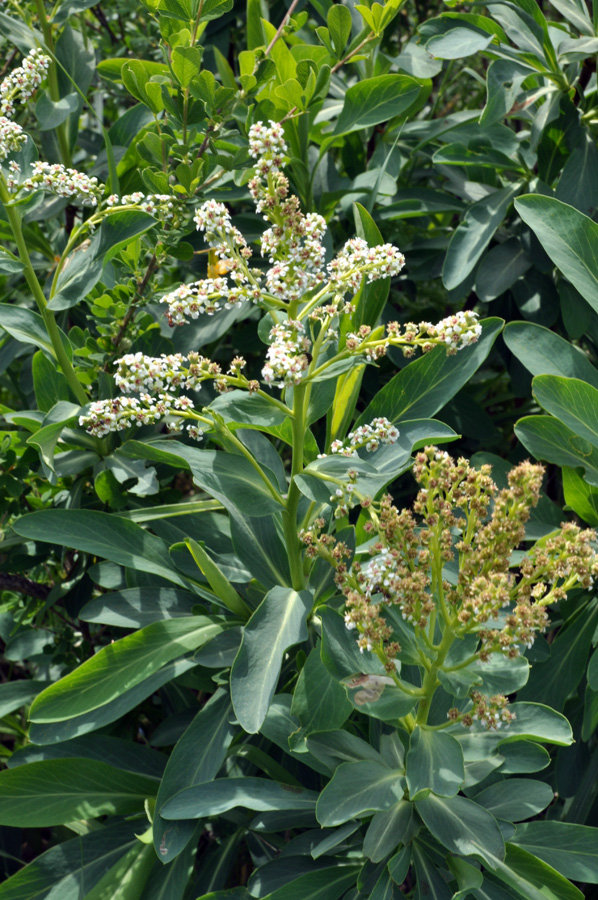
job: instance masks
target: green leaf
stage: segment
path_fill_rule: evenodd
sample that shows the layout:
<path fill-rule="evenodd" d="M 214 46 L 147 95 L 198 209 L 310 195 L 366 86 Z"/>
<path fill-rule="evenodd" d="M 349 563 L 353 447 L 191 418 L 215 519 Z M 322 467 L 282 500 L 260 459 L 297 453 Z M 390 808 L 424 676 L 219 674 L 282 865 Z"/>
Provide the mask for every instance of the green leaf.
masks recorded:
<path fill-rule="evenodd" d="M 236 555 L 247 567 L 260 584 L 266 589 L 281 585 L 290 585 L 291 581 L 287 551 L 277 528 L 277 521 L 272 517 L 249 518 L 232 508 L 230 517 L 232 542 Z"/>
<path fill-rule="evenodd" d="M 148 877 L 155 864 L 155 860 L 152 848 L 139 841 L 132 849 L 110 868 L 92 890 L 86 896 L 86 900 L 141 900 L 142 896 L 146 896 L 145 890 Z"/>
<path fill-rule="evenodd" d="M 195 594 L 174 588 L 156 587 L 132 588 L 119 592 L 104 593 L 88 602 L 79 612 L 79 617 L 85 621 L 130 628 L 141 628 L 158 620 L 193 616 L 193 607 L 198 606 L 198 598 Z"/>
<path fill-rule="evenodd" d="M 345 689 L 337 680 L 332 677 L 321 661 L 319 646 L 315 647 L 309 655 L 300 673 L 294 693 L 290 713 L 298 718 L 301 728 L 290 737 L 290 745 L 293 749 L 300 750 L 308 736 L 312 734 L 341 728 L 353 709 L 352 704 L 348 701 Z"/>
<path fill-rule="evenodd" d="M 496 818 L 514 822 L 533 817 L 546 808 L 554 799 L 554 793 L 550 786 L 544 782 L 531 779 L 524 779 L 513 778 L 493 784 L 475 795 L 475 801 L 493 814 Z"/>
<path fill-rule="evenodd" d="M 547 750 L 538 744 L 522 740 L 512 744 L 507 744 L 500 747 L 500 755 L 504 760 L 500 768 L 500 774 L 519 774 L 537 772 L 547 767 L 550 762 L 550 756 Z"/>
<path fill-rule="evenodd" d="M 376 812 L 368 825 L 363 844 L 363 853 L 373 862 L 379 862 L 385 859 L 394 851 L 405 835 L 411 824 L 413 809 L 412 802 L 402 799 L 387 810 Z"/>
<path fill-rule="evenodd" d="M 307 639 L 306 617 L 311 610 L 312 597 L 309 591 L 298 591 L 278 586 L 271 589 L 245 626 L 242 643 L 231 671 L 231 697 L 235 712 L 244 730 L 250 733 L 258 733 L 266 715 L 278 681 L 282 659 L 288 647 Z"/>
<path fill-rule="evenodd" d="M 496 820 L 491 814 L 474 802 L 463 797 L 441 798 L 433 794 L 429 794 L 415 803 L 417 811 L 432 834 L 450 851 L 462 856 L 477 856 L 492 866 L 495 860 L 504 858 L 504 842 Z"/>
<path fill-rule="evenodd" d="M 163 665 L 191 650 L 195 650 L 222 630 L 222 624 L 207 616 L 197 616 L 188 618 L 167 620 L 154 623 L 103 648 L 73 671 L 41 693 L 31 707 L 31 721 L 42 723 L 59 721 L 84 714 L 108 703 L 154 674 Z"/>
<path fill-rule="evenodd" d="M 184 88 L 188 87 L 195 75 L 199 74 L 201 67 L 201 51 L 195 47 L 175 47 L 171 55 L 171 65 L 175 76 L 180 85 Z"/>
<path fill-rule="evenodd" d="M 102 557 L 123 566 L 160 576 L 182 587 L 187 586 L 187 582 L 173 567 L 165 543 L 133 522 L 108 513 L 91 510 L 48 509 L 39 511 L 22 517 L 15 525 L 16 532 L 32 540 L 55 543 Z"/>
<path fill-rule="evenodd" d="M 31 723 L 29 734 L 31 741 L 36 744 L 46 746 L 69 740 L 98 729 L 117 720 L 136 707 L 149 696 L 166 684 L 194 667 L 195 663 L 188 659 L 179 659 L 164 666 L 146 680 L 120 695 L 114 700 L 88 713 L 53 723 Z"/>
<path fill-rule="evenodd" d="M 480 124 L 487 127 L 502 120 L 511 110 L 521 89 L 522 82 L 532 73 L 529 67 L 508 59 L 496 59 L 490 65 L 486 75 L 487 101 L 480 118 Z"/>
<path fill-rule="evenodd" d="M 490 318 L 482 321 L 482 335 L 477 343 L 461 350 L 455 356 L 448 356 L 444 348 L 438 347 L 401 369 L 376 395 L 365 411 L 359 418 L 356 425 L 369 424 L 375 417 L 385 416 L 395 423 L 405 419 L 426 418 L 435 415 L 467 382 L 485 360 L 503 326 L 503 319 Z"/>
<path fill-rule="evenodd" d="M 122 738 L 96 734 L 83 736 L 48 746 L 38 746 L 31 743 L 13 753 L 8 763 L 9 768 L 46 760 L 72 758 L 90 759 L 105 763 L 119 769 L 159 779 L 162 777 L 167 759 L 164 755 L 150 748 Z"/>
<path fill-rule="evenodd" d="M 287 784 L 283 784 L 260 778 L 247 776 L 223 778 L 194 786 L 179 792 L 161 808 L 160 813 L 166 819 L 194 819 L 217 815 L 237 807 L 260 811 L 289 810 L 309 810 L 314 808 L 317 798 L 317 792 Z"/>
<path fill-rule="evenodd" d="M 327 24 L 330 36 L 332 40 L 337 57 L 340 59 L 351 34 L 352 26 L 351 12 L 347 7 L 340 5 L 334 5 L 329 8 L 327 16 Z"/>
<path fill-rule="evenodd" d="M 477 53 L 487 48 L 494 38 L 492 34 L 486 35 L 466 27 L 457 27 L 432 37 L 426 44 L 426 49 L 434 58 L 443 59 L 460 59 Z"/>
<path fill-rule="evenodd" d="M 48 827 L 81 819 L 97 818 L 102 815 L 124 815 L 141 811 L 145 798 L 155 795 L 158 785 L 156 780 L 120 770 L 101 762 L 84 759 L 59 759 L 37 762 L 0 772 L 0 824 L 16 827 Z"/>
<path fill-rule="evenodd" d="M 580 379 L 548 375 L 535 376 L 532 385 L 533 393 L 540 405 L 549 413 L 557 418 L 583 439 L 598 449 L 598 390 Z"/>
<path fill-rule="evenodd" d="M 535 415 L 522 418 L 515 424 L 515 434 L 527 449 L 538 459 L 568 467 L 582 467 L 585 471 L 585 477 L 591 485 L 598 486 L 598 450 L 588 441 L 566 426 L 559 420 L 550 416 Z"/>
<path fill-rule="evenodd" d="M 62 98 L 56 101 L 52 100 L 47 92 L 42 92 L 37 101 L 35 108 L 35 114 L 38 121 L 40 131 L 45 131 L 52 130 L 63 123 L 73 113 L 77 111 L 79 104 L 79 99 L 78 94 L 73 92 Z"/>
<path fill-rule="evenodd" d="M 518 700 L 532 700 L 544 703 L 561 712 L 568 697 L 578 686 L 585 672 L 586 662 L 598 620 L 598 604 L 594 601 L 587 605 L 575 619 L 559 631 L 550 648 L 551 652 L 548 660 L 535 664 L 532 668 L 529 682 L 518 694 Z"/>
<path fill-rule="evenodd" d="M 56 360 L 53 347 L 46 330 L 42 316 L 28 309 L 7 304 L 0 304 L 0 327 L 17 340 L 23 343 L 32 344 L 40 348 L 47 356 L 49 360 L 55 364 Z M 72 359 L 72 348 L 66 335 L 60 330 L 58 330 L 69 359 Z"/>
<path fill-rule="evenodd" d="M 411 801 L 432 791 L 436 795 L 447 797 L 455 796 L 462 787 L 465 777 L 463 753 L 459 744 L 451 735 L 438 731 L 430 731 L 416 726 L 410 737 L 410 744 L 406 759 L 406 777 Z"/>
<path fill-rule="evenodd" d="M 413 859 L 418 887 L 417 900 L 451 900 L 453 894 L 430 855 L 425 852 L 423 845 L 414 840 L 413 845 Z"/>
<path fill-rule="evenodd" d="M 404 789 L 404 779 L 399 772 L 391 769 L 384 764 L 369 760 L 345 763 L 339 766 L 330 782 L 321 793 L 316 808 L 316 816 L 322 826 L 328 827 L 342 824 L 355 817 L 380 810 L 387 810 L 403 797 Z"/>
<path fill-rule="evenodd" d="M 195 825 L 188 822 L 166 822 L 159 813 L 163 805 L 180 791 L 215 778 L 223 763 L 236 729 L 229 722 L 232 711 L 228 694 L 221 688 L 198 713 L 177 743 L 169 758 L 156 799 L 156 812 L 153 824 L 154 846 L 159 859 L 165 864 L 170 862 L 181 853 L 192 836 Z"/>
<path fill-rule="evenodd" d="M 352 866 L 336 866 L 332 868 L 324 869 L 318 872 L 307 873 L 277 889 L 267 895 L 267 900 L 338 900 L 355 882 L 359 869 Z"/>
<path fill-rule="evenodd" d="M 505 883 L 526 900 L 583 900 L 583 894 L 552 867 L 526 851 L 513 844 L 506 844 L 507 853 L 504 862 L 497 860 L 488 863 L 489 868 Z"/>
<path fill-rule="evenodd" d="M 504 341 L 515 356 L 534 376 L 543 375 L 565 376 L 582 380 L 598 389 L 598 371 L 590 362 L 585 354 L 571 343 L 543 326 L 527 322 L 512 322 L 507 324 L 503 333 Z"/>
<path fill-rule="evenodd" d="M 0 718 L 4 717 L 26 705 L 44 688 L 45 683 L 41 681 L 27 679 L 9 682 L 0 685 Z"/>
<path fill-rule="evenodd" d="M 332 771 L 336 769 L 338 765 L 344 762 L 353 762 L 363 760 L 372 760 L 379 763 L 383 763 L 383 759 L 378 751 L 360 737 L 344 730 L 323 732 L 310 736 L 307 741 L 308 749 Z"/>
<path fill-rule="evenodd" d="M 229 610 L 245 619 L 251 615 L 251 609 L 237 592 L 218 566 L 212 559 L 203 546 L 190 538 L 187 538 L 186 543 L 189 550 L 200 570 L 207 579 L 216 596 L 224 603 Z"/>
<path fill-rule="evenodd" d="M 579 517 L 593 527 L 598 526 L 598 489 L 589 485 L 575 469 L 563 466 L 562 470 L 563 488 L 566 505 L 572 509 Z"/>
<path fill-rule="evenodd" d="M 57 844 L 37 857 L 0 885 L 0 900 L 44 900 L 52 895 L 63 900 L 80 900 L 82 890 L 91 890 L 113 864 L 139 843 L 135 835 L 136 823 L 125 821 L 102 828 Z"/>
<path fill-rule="evenodd" d="M 551 820 L 542 820 L 518 825 L 517 830 L 512 842 L 550 865 L 567 878 L 583 883 L 598 884 L 598 829 L 582 825 Z"/>
<path fill-rule="evenodd" d="M 534 232 L 549 257 L 586 300 L 594 310 L 598 309 L 598 224 L 576 209 L 554 198 L 531 194 L 520 197 L 515 203 L 516 209 L 523 220 Z"/>
<path fill-rule="evenodd" d="M 405 75 L 389 74 L 367 79 L 351 86 L 345 94 L 344 104 L 333 133 L 335 137 L 372 126 L 404 114 L 416 103 L 422 89 L 421 84 L 414 79 Z"/>
<path fill-rule="evenodd" d="M 467 277 L 473 270 L 505 216 L 510 205 L 520 189 L 519 183 L 496 191 L 473 204 L 467 211 L 462 222 L 454 232 L 448 246 L 442 272 L 443 283 L 447 290 L 453 290 L 463 283 Z"/>

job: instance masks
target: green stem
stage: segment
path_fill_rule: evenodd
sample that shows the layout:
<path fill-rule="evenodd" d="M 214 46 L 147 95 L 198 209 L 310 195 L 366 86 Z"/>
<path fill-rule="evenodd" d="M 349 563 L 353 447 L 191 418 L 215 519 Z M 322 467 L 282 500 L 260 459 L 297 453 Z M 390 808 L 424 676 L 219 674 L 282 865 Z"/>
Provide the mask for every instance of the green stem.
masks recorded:
<path fill-rule="evenodd" d="M 426 725 L 433 697 L 440 682 L 438 678 L 438 672 L 442 665 L 455 639 L 453 632 L 447 628 L 438 649 L 438 654 L 436 659 L 425 674 L 422 686 L 423 691 L 425 695 L 423 700 L 420 701 L 416 718 L 416 723 L 420 725 Z"/>
<path fill-rule="evenodd" d="M 283 513 L 283 523 L 292 581 L 292 585 L 295 590 L 301 590 L 304 586 L 305 580 L 302 563 L 302 550 L 298 535 L 298 526 L 297 515 L 301 495 L 294 478 L 303 471 L 304 453 L 306 405 L 306 384 L 298 384 L 293 391 L 292 448 L 292 464 L 290 486 L 285 509 Z"/>
<path fill-rule="evenodd" d="M 52 29 L 47 17 L 44 0 L 35 0 L 35 5 L 37 12 L 39 21 L 47 48 L 51 52 L 53 60 L 55 51 Z M 63 164 L 67 167 L 71 167 L 72 161 L 71 152 L 66 129 L 68 121 L 68 119 L 56 127 L 56 132 Z M 58 82 L 56 65 L 52 60 L 48 72 L 48 87 L 51 99 L 55 103 L 60 100 L 60 92 Z"/>
<path fill-rule="evenodd" d="M 4 178 L 0 176 L 0 199 L 3 205 L 18 249 L 19 257 L 24 266 L 24 275 L 30 290 L 36 302 L 42 317 L 57 360 L 73 394 L 80 405 L 85 405 L 88 401 L 88 397 L 75 372 L 62 341 L 60 332 L 52 311 L 48 309 L 47 302 L 34 270 L 22 230 L 20 214 L 15 207 L 11 205 L 11 197 L 8 191 Z"/>

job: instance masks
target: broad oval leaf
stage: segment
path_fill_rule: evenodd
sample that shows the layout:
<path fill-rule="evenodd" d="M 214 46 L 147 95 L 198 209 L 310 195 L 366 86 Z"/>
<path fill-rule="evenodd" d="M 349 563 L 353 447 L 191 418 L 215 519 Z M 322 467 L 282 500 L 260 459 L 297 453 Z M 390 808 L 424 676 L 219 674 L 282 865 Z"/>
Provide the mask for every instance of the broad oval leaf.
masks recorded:
<path fill-rule="evenodd" d="M 321 825 L 325 827 L 339 825 L 359 815 L 388 809 L 404 797 L 404 779 L 401 773 L 373 760 L 363 760 L 356 762 L 343 763 L 336 771 L 332 779 L 320 795 L 316 809 L 316 815 Z"/>
<path fill-rule="evenodd" d="M 415 803 L 417 811 L 432 834 L 450 851 L 462 856 L 478 856 L 491 866 L 496 859 L 503 860 L 505 851 L 504 842 L 499 827 L 494 817 L 482 807 L 472 801 L 460 796 L 444 798 L 429 794 Z"/>
<path fill-rule="evenodd" d="M 417 726 L 410 736 L 410 744 L 406 759 L 406 777 L 410 798 L 414 800 L 430 792 L 440 796 L 449 797 L 455 796 L 461 788 L 465 779 L 463 752 L 457 740 L 450 735 L 439 731 L 431 731 Z"/>
<path fill-rule="evenodd" d="M 389 74 L 367 79 L 351 86 L 346 92 L 343 106 L 334 131 L 335 136 L 346 134 L 378 124 L 406 113 L 416 102 L 422 89 L 422 84 L 408 75 Z"/>
<path fill-rule="evenodd" d="M 546 808 L 554 799 L 554 793 L 550 786 L 544 782 L 531 779 L 510 778 L 496 783 L 476 794 L 475 801 L 489 811 L 497 818 L 513 822 L 533 817 Z"/>
<path fill-rule="evenodd" d="M 541 820 L 519 825 L 512 842 L 548 863 L 567 878 L 583 883 L 598 884 L 598 829 L 578 824 L 549 820 Z"/>
<path fill-rule="evenodd" d="M 571 343 L 543 326 L 529 322 L 516 322 L 507 323 L 503 335 L 504 341 L 515 356 L 534 376 L 547 374 L 581 379 L 598 389 L 598 371 L 590 362 L 585 354 Z"/>
<path fill-rule="evenodd" d="M 521 196 L 515 203 L 516 210 L 523 220 L 534 232 L 546 252 L 553 262 L 577 289 L 594 310 L 598 311 L 598 224 L 575 208 L 554 198 L 537 194 Z"/>

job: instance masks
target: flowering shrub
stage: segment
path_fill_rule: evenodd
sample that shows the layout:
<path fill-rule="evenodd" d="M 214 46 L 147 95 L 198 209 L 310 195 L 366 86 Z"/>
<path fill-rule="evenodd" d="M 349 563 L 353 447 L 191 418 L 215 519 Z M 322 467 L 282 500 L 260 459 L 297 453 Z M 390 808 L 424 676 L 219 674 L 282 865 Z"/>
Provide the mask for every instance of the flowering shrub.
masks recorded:
<path fill-rule="evenodd" d="M 579 5 L 557 25 L 523 0 L 487 15 L 401 8 L 401 1 L 288 5 L 222 0 L 159 0 L 140 6 L 63 2 L 51 12 L 39 1 L 0 10 L 0 33 L 8 42 L 0 92 L 0 329 L 2 509 L 0 637 L 7 643 L 0 692 L 3 766 L 0 776 L 1 899 L 170 900 L 389 900 L 393 898 L 575 900 L 597 879 L 595 816 L 597 657 L 585 662 L 597 633 L 595 531 L 596 437 L 592 257 L 572 265 L 596 230 L 580 208 L 595 191 L 582 162 L 592 158 L 591 21 Z M 579 335 L 575 319 L 588 321 L 581 353 L 556 332 Z M 567 276 L 554 278 L 529 229 Z M 462 85 L 487 76 L 486 100 Z M 479 317 L 494 301 L 501 315 L 526 322 Z M 460 61 L 472 46 L 489 61 Z M 521 364 L 535 375 L 532 398 Z"/>

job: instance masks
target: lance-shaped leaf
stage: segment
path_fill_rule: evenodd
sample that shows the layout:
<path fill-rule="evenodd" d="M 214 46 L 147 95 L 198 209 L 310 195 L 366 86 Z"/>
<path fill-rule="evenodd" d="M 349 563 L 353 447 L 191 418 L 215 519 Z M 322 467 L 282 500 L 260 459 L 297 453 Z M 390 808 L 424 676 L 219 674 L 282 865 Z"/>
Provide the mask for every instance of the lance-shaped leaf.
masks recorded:
<path fill-rule="evenodd" d="M 229 698 L 225 690 L 219 690 L 198 713 L 176 745 L 169 759 L 156 799 L 156 812 L 153 824 L 154 845 L 159 859 L 164 863 L 170 862 L 182 851 L 192 836 L 195 825 L 187 821 L 177 822 L 166 822 L 159 813 L 163 805 L 179 791 L 208 781 L 216 776 L 224 760 L 235 730 L 229 721 L 232 711 Z"/>
<path fill-rule="evenodd" d="M 159 811 L 165 819 L 196 819 L 225 812 L 236 807 L 240 807 L 257 811 L 292 810 L 309 810 L 314 808 L 318 796 L 317 792 L 291 785 L 278 783 L 265 779 L 247 776 L 241 777 L 222 778 L 182 790 L 172 797 Z"/>
<path fill-rule="evenodd" d="M 142 811 L 145 798 L 155 795 L 159 782 L 155 779 L 120 770 L 101 762 L 87 759 L 57 759 L 30 763 L 24 766 L 0 772 L 0 824 L 16 827 L 47 827 L 82 819 L 96 818 L 102 815 L 128 814 Z"/>
<path fill-rule="evenodd" d="M 36 699 L 31 709 L 31 719 L 35 722 L 54 722 L 72 718 L 94 710 L 108 703 L 154 674 L 164 664 L 204 644 L 222 630 L 222 623 L 205 615 L 181 619 L 174 619 L 157 622 L 105 647 L 68 675 L 42 692 Z"/>
<path fill-rule="evenodd" d="M 283 656 L 288 647 L 307 639 L 306 617 L 311 609 L 312 597 L 309 591 L 296 592 L 292 589 L 278 586 L 270 590 L 245 627 L 241 645 L 231 671 L 231 696 L 234 709 L 241 725 L 248 733 L 257 733 L 262 725 L 276 688 Z"/>
<path fill-rule="evenodd" d="M 472 801 L 460 796 L 449 798 L 438 797 L 433 794 L 429 794 L 415 803 L 417 811 L 430 831 L 448 850 L 461 856 L 478 856 L 492 866 L 497 859 L 502 861 L 505 852 L 503 838 L 495 818 L 482 807 Z"/>

